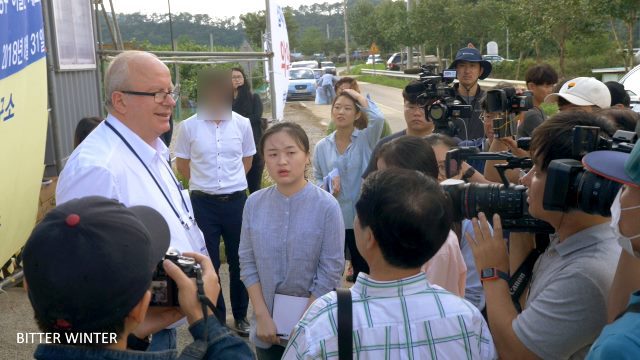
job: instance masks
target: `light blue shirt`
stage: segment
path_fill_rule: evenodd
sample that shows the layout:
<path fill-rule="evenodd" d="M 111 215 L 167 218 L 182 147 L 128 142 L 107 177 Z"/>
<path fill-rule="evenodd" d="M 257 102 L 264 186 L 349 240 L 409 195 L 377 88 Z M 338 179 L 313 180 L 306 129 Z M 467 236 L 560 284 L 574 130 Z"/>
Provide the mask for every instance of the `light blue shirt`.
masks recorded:
<path fill-rule="evenodd" d="M 368 115 L 368 128 L 361 130 L 355 129 L 351 136 L 351 143 L 342 155 L 338 151 L 335 139 L 335 132 L 319 141 L 316 145 L 313 156 L 313 172 L 315 181 L 319 186 L 323 185 L 323 180 L 334 168 L 338 169 L 340 177 L 340 191 L 337 197 L 342 213 L 346 229 L 352 229 L 355 215 L 355 204 L 359 196 L 362 182 L 362 175 L 366 169 L 376 143 L 380 140 L 384 124 L 383 115 L 374 102 L 368 99 L 368 107 L 361 110 Z"/>
<path fill-rule="evenodd" d="M 340 285 L 341 275 L 344 269 L 344 245 L 345 231 L 338 203 L 330 194 L 309 182 L 303 189 L 287 198 L 273 186 L 254 193 L 249 197 L 245 205 L 243 216 L 241 238 L 239 247 L 240 275 L 247 288 L 260 282 L 264 299 L 270 314 L 272 314 L 275 293 L 306 298 L 312 295 L 319 298 Z M 270 344 L 261 342 L 255 334 L 255 317 L 251 324 L 250 339 L 257 347 L 269 348 Z"/>

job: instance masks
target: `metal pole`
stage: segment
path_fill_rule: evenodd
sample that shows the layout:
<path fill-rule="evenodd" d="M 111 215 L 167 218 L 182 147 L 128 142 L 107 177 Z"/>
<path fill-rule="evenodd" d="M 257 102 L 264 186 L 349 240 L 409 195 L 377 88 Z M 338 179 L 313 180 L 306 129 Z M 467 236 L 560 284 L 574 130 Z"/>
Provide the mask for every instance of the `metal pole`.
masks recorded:
<path fill-rule="evenodd" d="M 506 28 L 506 58 L 509 59 L 510 59 L 509 52 L 509 30 L 510 29 Z"/>
<path fill-rule="evenodd" d="M 170 4 L 170 0 L 167 0 L 168 6 L 168 12 L 170 31 L 170 36 L 172 51 L 176 52 L 176 44 L 174 40 L 174 35 L 172 23 L 172 17 Z M 172 121 L 180 120 L 181 112 L 181 99 L 178 99 L 177 107 L 176 105 L 175 110 L 175 115 L 177 119 L 175 119 Z M 179 84 L 179 80 L 178 65 L 174 63 L 173 68 L 175 84 Z"/>
<path fill-rule="evenodd" d="M 412 68 L 413 66 L 413 47 L 411 46 L 407 46 L 407 68 Z M 407 16 L 409 15 L 412 10 L 413 6 L 412 5 L 412 0 L 407 0 Z M 402 65 L 402 53 L 401 56 L 401 60 L 400 65 Z"/>
<path fill-rule="evenodd" d="M 345 43 L 346 65 L 346 70 L 348 74 L 350 71 L 350 51 L 349 46 L 348 25 L 347 4 L 347 0 L 342 1 L 344 5 L 343 7 L 344 29 Z"/>
<path fill-rule="evenodd" d="M 98 4 L 96 3 L 92 8 L 92 13 L 94 20 L 94 30 L 97 41 L 98 46 L 99 50 L 103 48 L 103 44 L 100 25 L 99 16 L 98 12 L 99 12 Z M 102 68 L 103 58 L 96 53 L 96 74 L 97 94 L 102 104 L 103 99 L 102 86 Z M 105 115 L 104 112 L 104 107 L 101 105 L 99 110 L 101 118 Z"/>
<path fill-rule="evenodd" d="M 274 72 L 274 67 L 273 56 L 271 56 L 268 61 L 269 71 L 269 75 L 270 85 L 269 83 L 272 111 L 272 120 L 276 121 L 280 119 L 277 119 L 276 105 L 276 94 Z M 270 6 L 270 0 L 265 0 L 266 6 L 266 24 L 267 44 L 269 51 L 273 53 L 274 45 L 271 41 L 272 37 Z"/>
<path fill-rule="evenodd" d="M 124 49 L 123 42 L 118 24 L 117 19 L 112 0 L 109 0 L 112 16 L 114 24 L 116 40 L 117 48 L 121 50 L 123 50 Z"/>

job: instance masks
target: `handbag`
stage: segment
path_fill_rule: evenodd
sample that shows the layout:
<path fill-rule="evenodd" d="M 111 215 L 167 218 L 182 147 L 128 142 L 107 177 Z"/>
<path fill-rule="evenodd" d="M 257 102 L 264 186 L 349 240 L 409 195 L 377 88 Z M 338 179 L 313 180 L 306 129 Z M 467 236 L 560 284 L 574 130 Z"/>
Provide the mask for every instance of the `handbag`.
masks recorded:
<path fill-rule="evenodd" d="M 352 314 L 352 298 L 350 289 L 346 288 L 336 289 L 337 295 L 337 313 L 338 351 L 338 360 L 347 360 L 352 359 L 352 350 L 353 344 L 352 331 L 353 327 Z"/>

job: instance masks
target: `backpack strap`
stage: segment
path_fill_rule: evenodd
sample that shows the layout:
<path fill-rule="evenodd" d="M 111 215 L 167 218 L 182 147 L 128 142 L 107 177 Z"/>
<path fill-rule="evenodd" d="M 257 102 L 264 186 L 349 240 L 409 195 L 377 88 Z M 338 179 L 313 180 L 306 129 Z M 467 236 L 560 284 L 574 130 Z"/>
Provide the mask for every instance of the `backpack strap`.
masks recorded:
<path fill-rule="evenodd" d="M 345 360 L 352 359 L 352 351 L 353 345 L 352 330 L 353 326 L 352 321 L 352 299 L 350 289 L 344 288 L 336 289 L 337 295 L 337 304 L 338 346 L 339 360 Z"/>

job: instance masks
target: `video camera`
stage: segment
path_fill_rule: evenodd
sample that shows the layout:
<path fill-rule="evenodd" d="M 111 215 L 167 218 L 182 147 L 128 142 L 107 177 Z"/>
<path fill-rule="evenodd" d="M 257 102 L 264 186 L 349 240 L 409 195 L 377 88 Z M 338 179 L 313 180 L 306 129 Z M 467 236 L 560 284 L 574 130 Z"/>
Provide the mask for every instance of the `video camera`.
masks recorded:
<path fill-rule="evenodd" d="M 531 217 L 528 213 L 528 206 L 526 192 L 526 187 L 509 183 L 505 175 L 505 170 L 520 168 L 527 169 L 533 166 L 531 159 L 527 158 L 519 158 L 507 152 L 481 152 L 475 147 L 452 149 L 447 154 L 445 164 L 445 170 L 448 178 L 457 175 L 463 161 L 471 159 L 484 160 L 505 160 L 506 164 L 495 165 L 504 184 L 469 184 L 441 185 L 452 201 L 454 220 L 458 221 L 475 217 L 479 212 L 483 212 L 489 217 L 496 213 L 500 214 L 504 230 L 515 232 L 554 233 L 553 227 L 544 221 Z"/>
<path fill-rule="evenodd" d="M 587 153 L 596 150 L 609 150 L 629 152 L 634 148 L 640 128 L 640 124 L 635 133 L 626 131 L 617 131 L 612 140 L 600 136 L 600 127 L 576 126 L 572 132 L 572 159 L 559 159 L 551 161 L 547 170 L 547 178 L 543 198 L 543 206 L 544 210 L 567 212 L 573 210 L 578 210 L 591 214 L 610 216 L 610 208 L 621 186 L 618 182 L 604 178 L 585 169 L 579 160 Z M 490 216 L 496 213 L 501 216 L 503 228 L 515 232 L 550 233 L 555 231 L 547 222 L 529 216 L 525 186 L 509 184 L 504 173 L 508 169 L 527 169 L 533 167 L 531 158 L 519 158 L 508 152 L 479 152 L 477 148 L 460 148 L 448 151 L 445 163 L 445 170 L 448 178 L 458 174 L 462 162 L 468 159 L 493 160 L 506 160 L 505 164 L 495 165 L 504 184 L 458 184 L 441 186 L 452 200 L 454 220 L 458 221 L 476 216 L 480 211 Z M 529 141 L 521 139 L 523 145 L 528 145 Z"/>
<path fill-rule="evenodd" d="M 578 209 L 586 213 L 604 216 L 610 216 L 610 208 L 621 186 L 620 183 L 610 180 L 586 170 L 578 159 L 580 159 L 589 152 L 599 150 L 609 150 L 630 153 L 633 149 L 638 137 L 638 129 L 634 132 L 618 130 L 611 140 L 599 135 L 601 130 L 599 127 L 577 126 L 572 130 L 572 151 L 573 159 L 561 159 L 551 161 L 547 170 L 548 174 L 544 193 L 543 206 L 546 210 L 561 211 L 565 212 L 574 209 Z"/>
<path fill-rule="evenodd" d="M 455 90 L 451 85 L 456 78 L 456 70 L 446 70 L 440 74 L 435 74 L 435 67 L 432 65 L 422 65 L 419 80 L 424 87 L 413 89 L 407 88 L 407 92 L 421 92 L 417 97 L 418 101 L 425 104 L 425 113 L 429 119 L 433 120 L 435 128 L 434 132 L 443 134 L 453 137 L 457 136 L 460 132 L 460 127 L 454 122 L 472 118 L 472 107 L 469 105 L 465 105 L 456 99 Z"/>
<path fill-rule="evenodd" d="M 174 307 L 179 306 L 178 295 L 178 288 L 176 282 L 165 272 L 163 264 L 163 260 L 169 260 L 179 267 L 189 278 L 196 278 L 196 273 L 202 270 L 194 258 L 182 256 L 177 250 L 169 249 L 163 259 L 157 266 L 152 278 L 151 292 L 152 296 L 150 306 L 163 306 Z"/>
<path fill-rule="evenodd" d="M 517 124 L 511 115 L 526 111 L 533 108 L 533 94 L 529 91 L 524 91 L 520 96 L 514 87 L 509 88 L 488 90 L 486 96 L 486 112 L 501 113 L 501 117 L 494 119 L 492 125 L 494 134 L 496 138 L 500 138 L 511 137 L 517 133 Z"/>

